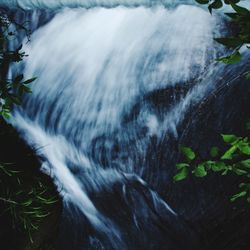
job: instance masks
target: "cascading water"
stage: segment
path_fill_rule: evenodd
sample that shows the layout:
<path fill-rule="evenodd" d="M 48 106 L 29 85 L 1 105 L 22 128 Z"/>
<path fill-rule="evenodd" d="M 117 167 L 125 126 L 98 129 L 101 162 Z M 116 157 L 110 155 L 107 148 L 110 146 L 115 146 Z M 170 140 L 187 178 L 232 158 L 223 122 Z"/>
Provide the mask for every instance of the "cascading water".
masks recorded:
<path fill-rule="evenodd" d="M 110 8 L 122 5 L 124 6 L 131 7 L 135 7 L 144 5 L 145 6 L 153 6 L 161 4 L 167 6 L 171 6 L 176 5 L 182 3 L 193 3 L 193 1 L 191 0 L 177 0 L 179 1 L 173 0 L 83 0 L 59 0 L 61 1 L 55 0 L 1 0 L 1 4 L 7 6 L 11 6 L 20 7 L 24 9 L 30 9 L 37 8 L 41 9 L 46 8 L 52 9 L 52 8 L 75 7 L 81 7 L 88 8 L 99 7 L 101 6 Z"/>
<path fill-rule="evenodd" d="M 25 98 L 23 107 L 14 111 L 13 125 L 22 132 L 28 143 L 34 146 L 43 159 L 43 170 L 49 173 L 54 179 L 63 196 L 66 211 L 73 213 L 73 219 L 81 223 L 70 230 L 72 234 L 79 233 L 78 241 L 69 247 L 65 245 L 65 249 L 196 249 L 196 237 L 190 226 L 183 221 L 177 211 L 173 211 L 167 203 L 167 197 L 161 197 L 162 191 L 167 186 L 163 182 L 170 182 L 168 168 L 158 155 L 159 150 L 163 151 L 162 144 L 166 137 L 178 139 L 179 134 L 178 129 L 192 106 L 196 105 L 214 89 L 225 73 L 226 69 L 213 63 L 218 53 L 213 41 L 214 31 L 218 29 L 216 19 L 200 8 L 193 6 L 181 5 L 174 9 L 167 9 L 162 6 L 151 8 L 140 7 L 132 8 L 119 7 L 108 9 L 103 8 L 83 9 L 65 9 L 60 11 L 45 25 L 34 32 L 31 41 L 25 45 L 24 49 L 29 56 L 24 62 L 24 75 L 28 77 L 39 77 L 32 86 L 33 93 Z M 24 7 L 55 5 L 56 1 L 12 1 Z M 173 147 L 169 138 L 169 146 L 163 148 L 171 163 Z M 71 6 L 91 7 L 88 1 L 79 3 L 64 1 Z M 116 1 L 97 1 L 92 5 L 117 5 Z M 143 4 L 151 6 L 153 1 L 136 1 L 134 5 Z M 165 92 L 162 103 L 158 100 L 154 102 L 154 95 L 158 97 Z M 231 79 L 232 71 L 227 71 L 227 80 Z M 130 1 L 124 1 L 123 5 L 130 5 Z"/>

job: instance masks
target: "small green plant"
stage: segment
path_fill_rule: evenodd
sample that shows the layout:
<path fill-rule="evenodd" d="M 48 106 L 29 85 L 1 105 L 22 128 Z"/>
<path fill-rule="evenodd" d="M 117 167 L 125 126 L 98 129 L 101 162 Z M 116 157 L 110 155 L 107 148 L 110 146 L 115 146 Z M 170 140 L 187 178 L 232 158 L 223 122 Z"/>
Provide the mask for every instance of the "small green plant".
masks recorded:
<path fill-rule="evenodd" d="M 0 75 L 0 116 L 4 117 L 5 119 L 9 119 L 11 115 L 10 114 L 13 105 L 20 105 L 22 97 L 25 93 L 31 93 L 31 89 L 27 86 L 37 78 L 32 78 L 24 81 L 24 77 L 22 74 L 18 74 L 11 79 L 7 79 L 6 77 L 9 65 L 13 63 L 17 63 L 22 62 L 23 58 L 27 56 L 22 50 L 22 44 L 17 48 L 13 50 L 9 50 L 9 41 L 12 39 L 16 39 L 16 35 L 17 30 L 21 29 L 28 33 L 28 30 L 23 26 L 16 23 L 8 14 L 1 10 L 0 13 Z"/>
<path fill-rule="evenodd" d="M 223 6 L 223 2 L 227 5 L 231 5 L 232 9 L 236 12 L 225 13 L 226 16 L 230 18 L 230 24 L 234 27 L 234 31 L 232 35 L 225 37 L 216 38 L 214 40 L 228 48 L 232 52 L 227 56 L 221 57 L 216 60 L 222 62 L 226 64 L 234 64 L 240 62 L 242 58 L 242 54 L 240 53 L 240 49 L 245 45 L 250 44 L 250 11 L 246 8 L 242 7 L 237 4 L 241 0 L 223 0 L 225 1 L 219 0 L 197 0 L 195 1 L 201 4 L 208 4 L 208 8 L 211 14 L 214 9 L 218 9 Z M 244 76 L 250 79 L 250 72 L 245 72 Z M 250 47 L 246 46 L 249 51 Z"/>
<path fill-rule="evenodd" d="M 6 208 L 1 214 L 8 213 L 12 216 L 13 227 L 21 231 L 25 231 L 28 235 L 31 242 L 33 242 L 32 233 L 39 228 L 40 223 L 44 220 L 45 217 L 49 216 L 53 206 L 58 200 L 57 196 L 51 196 L 51 187 L 47 186 L 39 177 L 32 178 L 32 180 L 27 180 L 27 174 L 21 171 L 17 171 L 14 164 L 6 163 L 0 165 L 0 186 L 1 194 L 0 201 L 4 203 Z"/>
<path fill-rule="evenodd" d="M 241 197 L 246 197 L 248 202 L 250 202 L 250 141 L 248 137 L 239 137 L 235 135 L 231 134 L 221 134 L 222 138 L 227 147 L 226 151 L 222 151 L 217 147 L 212 147 L 210 150 L 210 159 L 201 159 L 198 154 L 194 152 L 191 148 L 182 146 L 180 148 L 180 152 L 184 157 L 185 161 L 181 163 L 175 164 L 178 172 L 173 178 L 175 182 L 183 180 L 187 178 L 190 173 L 197 177 L 200 178 L 207 176 L 210 172 L 214 172 L 222 175 L 226 175 L 230 173 L 244 177 L 246 181 L 239 185 L 240 191 L 236 194 L 231 197 L 231 201 L 235 201 L 237 199 Z M 247 129 L 250 129 L 250 121 L 247 124 Z"/>

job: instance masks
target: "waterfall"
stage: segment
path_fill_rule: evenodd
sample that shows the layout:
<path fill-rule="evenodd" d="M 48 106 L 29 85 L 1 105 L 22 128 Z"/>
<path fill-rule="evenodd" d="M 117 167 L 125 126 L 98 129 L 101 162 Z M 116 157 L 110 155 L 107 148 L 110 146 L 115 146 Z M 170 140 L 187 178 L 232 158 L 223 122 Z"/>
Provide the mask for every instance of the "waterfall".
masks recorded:
<path fill-rule="evenodd" d="M 137 7 L 142 5 L 151 7 L 157 5 L 170 6 L 174 6 L 178 4 L 182 4 L 189 3 L 193 4 L 193 0 L 59 0 L 61 1 L 55 0 L 1 0 L 0 4 L 4 6 L 20 7 L 24 9 L 31 9 L 35 8 L 42 9 L 46 8 L 51 9 L 56 9 L 66 7 L 81 7 L 86 8 L 101 7 L 99 6 L 111 8 L 121 5 L 128 7 Z"/>
<path fill-rule="evenodd" d="M 74 8 L 78 8 L 80 7 L 85 8 L 102 7 L 111 8 L 119 6 L 134 7 L 143 6 L 152 7 L 161 5 L 170 8 L 174 7 L 181 4 L 189 4 L 193 5 L 196 4 L 195 0 L 59 0 L 61 1 L 55 0 L 0 0 L 0 6 L 5 6 L 13 8 L 21 8 L 26 10 L 33 9 L 61 9 L 67 7 Z M 250 3 L 246 0 L 242 0 L 241 5 L 248 7 Z M 227 10 L 230 8 L 224 6 Z"/>
<path fill-rule="evenodd" d="M 194 6 L 181 5 L 174 9 L 168 9 L 161 6 L 151 8 L 141 7 L 133 8 L 119 7 L 107 9 L 101 7 L 88 9 L 62 9 L 46 24 L 34 31 L 30 42 L 24 44 L 24 50 L 29 55 L 24 62 L 24 74 L 27 78 L 37 76 L 38 78 L 32 85 L 33 94 L 26 96 L 22 107 L 14 110 L 12 123 L 23 135 L 30 145 L 34 147 L 43 160 L 42 170 L 51 175 L 62 194 L 66 209 L 71 210 L 73 205 L 80 212 L 73 218 L 80 221 L 83 216 L 97 235 L 87 235 L 88 243 L 94 249 L 185 249 L 195 249 L 193 244 L 185 245 L 185 238 L 193 237 L 192 231 L 181 219 L 176 211 L 167 204 L 167 200 L 159 195 L 156 183 L 164 176 L 167 169 L 159 173 L 149 162 L 158 162 L 149 153 L 154 149 L 160 147 L 163 138 L 168 135 L 178 138 L 178 130 L 191 106 L 198 103 L 216 87 L 225 70 L 223 66 L 215 65 L 214 60 L 220 51 L 214 43 L 213 38 L 218 25 L 217 18 L 210 15 L 206 11 Z M 8 1 L 8 4 L 18 5 L 23 8 L 42 7 L 56 8 L 63 5 L 84 7 L 103 6 L 111 7 L 121 4 L 126 6 L 147 5 L 171 3 L 174 1 L 48 1 Z M 152 96 L 166 90 L 163 109 L 159 109 L 153 102 Z M 167 226 L 168 234 L 179 234 L 185 232 L 183 243 L 161 230 L 159 223 Z M 149 244 L 145 231 L 150 235 L 151 229 L 161 235 Z M 171 154 L 171 147 L 164 149 Z M 110 214 L 107 207 L 114 213 Z"/>

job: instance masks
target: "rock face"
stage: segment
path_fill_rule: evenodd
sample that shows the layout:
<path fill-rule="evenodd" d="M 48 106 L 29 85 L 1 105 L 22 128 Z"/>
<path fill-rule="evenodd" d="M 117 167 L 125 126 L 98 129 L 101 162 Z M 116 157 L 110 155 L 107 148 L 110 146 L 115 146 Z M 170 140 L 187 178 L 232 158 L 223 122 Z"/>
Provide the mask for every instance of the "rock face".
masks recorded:
<path fill-rule="evenodd" d="M 40 163 L 34 153 L 35 151 L 27 146 L 19 137 L 16 131 L 4 121 L 0 119 L 0 164 L 1 168 L 0 173 L 0 233 L 1 248 L 11 250 L 52 249 L 53 241 L 56 237 L 61 211 L 61 202 L 57 191 L 49 177 L 40 172 Z M 35 194 L 39 186 L 44 188 L 44 193 L 40 192 L 42 200 L 45 197 L 53 197 L 53 202 L 50 204 L 43 204 L 42 210 L 46 211 L 45 217 L 38 220 L 31 215 L 29 218 L 36 224 L 37 228 L 29 232 L 24 225 L 23 216 L 23 212 L 29 212 L 29 210 L 18 204 L 29 201 L 32 203 L 27 206 L 33 209 L 34 206 L 38 206 L 37 197 L 39 193 Z"/>

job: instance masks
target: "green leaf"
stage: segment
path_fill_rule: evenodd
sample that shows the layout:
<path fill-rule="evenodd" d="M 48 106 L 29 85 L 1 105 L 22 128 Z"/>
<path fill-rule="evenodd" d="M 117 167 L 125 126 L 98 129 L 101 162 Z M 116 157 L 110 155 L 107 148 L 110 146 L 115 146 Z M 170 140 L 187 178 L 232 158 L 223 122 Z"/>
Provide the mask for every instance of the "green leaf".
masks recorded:
<path fill-rule="evenodd" d="M 239 139 L 237 136 L 230 134 L 222 134 L 222 135 L 224 142 L 231 144 L 235 142 Z"/>
<path fill-rule="evenodd" d="M 219 155 L 219 148 L 217 147 L 212 147 L 210 151 L 210 153 L 211 157 L 215 158 L 216 157 Z"/>
<path fill-rule="evenodd" d="M 236 19 L 240 16 L 236 13 L 225 13 L 225 15 L 226 15 L 232 19 Z"/>
<path fill-rule="evenodd" d="M 237 147 L 235 146 L 233 146 L 227 150 L 221 158 L 221 160 L 229 160 L 233 158 L 235 151 L 236 153 Z"/>
<path fill-rule="evenodd" d="M 243 191 L 239 193 L 232 196 L 232 198 L 230 199 L 232 202 L 241 197 L 245 196 L 247 193 L 246 191 Z"/>
<path fill-rule="evenodd" d="M 31 78 L 23 82 L 22 84 L 29 84 L 36 80 L 37 78 L 38 77 L 35 77 Z"/>
<path fill-rule="evenodd" d="M 240 183 L 239 186 L 241 189 L 246 189 L 244 190 L 248 189 L 250 184 L 248 183 L 249 184 L 245 183 Z"/>
<path fill-rule="evenodd" d="M 194 170 L 193 172 L 196 177 L 203 177 L 207 175 L 207 172 L 205 168 L 204 164 L 199 164 Z"/>
<path fill-rule="evenodd" d="M 184 168 L 191 166 L 190 165 L 186 163 L 178 163 L 177 165 L 176 163 L 176 167 L 179 171 L 180 170 Z"/>
<path fill-rule="evenodd" d="M 19 74 L 21 75 L 16 76 L 14 80 L 14 82 L 20 82 L 23 78 L 24 77 L 23 74 Z"/>
<path fill-rule="evenodd" d="M 250 155 L 250 146 L 248 145 L 239 145 L 239 149 L 243 154 Z"/>
<path fill-rule="evenodd" d="M 225 4 L 230 5 L 228 4 L 236 3 L 240 2 L 240 0 L 224 0 Z"/>
<path fill-rule="evenodd" d="M 224 170 L 221 175 L 223 175 L 223 176 L 227 174 L 229 170 L 228 168 Z"/>
<path fill-rule="evenodd" d="M 240 6 L 233 3 L 231 5 L 234 10 L 239 14 L 245 16 L 243 15 L 248 15 L 250 12 L 249 10 L 245 8 Z"/>
<path fill-rule="evenodd" d="M 211 169 L 215 172 L 218 172 L 228 169 L 225 164 L 224 162 L 215 162 L 215 163 L 211 165 Z"/>
<path fill-rule="evenodd" d="M 202 4 L 208 4 L 209 2 L 209 0 L 195 0 L 197 3 Z"/>
<path fill-rule="evenodd" d="M 218 9 L 222 7 L 223 5 L 223 4 L 221 0 L 215 0 L 213 3 L 208 6 L 209 12 L 212 13 L 212 9 Z"/>
<path fill-rule="evenodd" d="M 250 78 L 250 72 L 248 72 L 243 75 L 247 78 Z"/>
<path fill-rule="evenodd" d="M 0 113 L 6 120 L 7 118 L 7 120 L 11 118 L 11 114 L 8 112 L 2 112 Z"/>
<path fill-rule="evenodd" d="M 215 161 L 207 160 L 209 161 L 207 161 L 203 163 L 206 167 L 206 169 L 210 170 L 215 163 Z"/>
<path fill-rule="evenodd" d="M 250 168 L 250 159 L 246 159 L 248 160 L 244 160 L 240 162 L 241 165 L 247 168 Z"/>
<path fill-rule="evenodd" d="M 233 168 L 233 172 L 234 172 L 238 175 L 243 175 L 249 173 L 245 170 L 244 170 L 237 168 Z"/>
<path fill-rule="evenodd" d="M 180 149 L 181 153 L 189 160 L 194 160 L 196 156 L 192 149 L 188 147 L 181 146 Z"/>
<path fill-rule="evenodd" d="M 220 0 L 214 0 L 214 2 L 210 4 L 211 8 L 214 9 L 218 9 L 222 7 L 223 5 L 222 1 Z"/>
<path fill-rule="evenodd" d="M 236 52 L 229 56 L 225 57 L 217 58 L 216 61 L 222 62 L 226 64 L 233 64 L 237 63 L 241 61 L 241 55 L 239 51 L 236 51 Z"/>
<path fill-rule="evenodd" d="M 32 93 L 32 91 L 29 87 L 22 85 L 21 89 L 25 92 L 28 93 Z"/>
<path fill-rule="evenodd" d="M 180 181 L 186 179 L 188 175 L 188 171 L 187 168 L 182 168 L 182 170 L 177 174 L 173 177 L 174 182 Z"/>
<path fill-rule="evenodd" d="M 234 49 L 243 45 L 243 41 L 242 43 L 241 39 L 233 37 L 229 37 L 225 38 L 215 38 L 214 40 L 223 45 L 229 48 L 233 48 Z"/>

